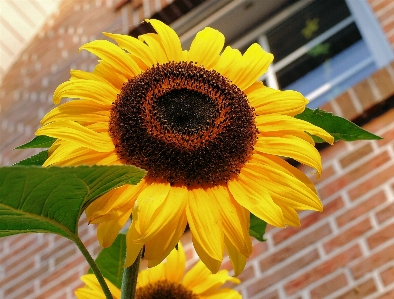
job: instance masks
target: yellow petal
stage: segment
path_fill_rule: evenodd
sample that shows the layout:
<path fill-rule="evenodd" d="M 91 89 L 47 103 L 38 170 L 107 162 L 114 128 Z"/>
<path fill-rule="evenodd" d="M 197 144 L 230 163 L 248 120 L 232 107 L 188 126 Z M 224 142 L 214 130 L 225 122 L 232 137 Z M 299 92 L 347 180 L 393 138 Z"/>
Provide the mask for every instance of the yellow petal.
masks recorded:
<path fill-rule="evenodd" d="M 136 62 L 132 58 L 131 56 L 126 53 L 120 48 L 114 44 L 106 40 L 96 40 L 81 46 L 79 50 L 86 50 L 111 64 L 121 72 L 130 78 L 137 75 L 137 74 L 141 73 L 141 70 Z"/>
<path fill-rule="evenodd" d="M 157 265 L 164 260 L 175 247 L 179 241 L 185 231 L 187 223 L 186 213 L 184 212 L 178 219 L 174 219 L 174 221 L 164 229 L 160 230 L 160 234 L 157 234 L 156 238 L 146 242 L 145 247 L 145 256 L 148 261 L 148 267 L 153 267 Z M 164 235 L 167 238 L 163 238 Z"/>
<path fill-rule="evenodd" d="M 77 144 L 75 149 L 71 151 L 63 146 L 56 149 L 43 164 L 44 167 L 52 165 L 62 166 L 83 165 L 100 165 L 100 161 L 104 160 L 114 153 L 99 153 L 93 150 L 81 147 Z M 71 142 L 67 142 L 68 144 Z"/>
<path fill-rule="evenodd" d="M 101 298 L 105 299 L 105 296 L 102 290 L 100 285 L 97 280 L 96 276 L 93 274 L 88 274 L 81 276 L 81 280 L 85 283 L 85 287 L 84 288 L 80 288 L 75 292 L 77 296 L 77 298 L 81 299 L 82 298 Z M 115 299 L 120 299 L 120 290 L 113 284 L 109 281 L 110 280 L 105 279 L 106 282 L 110 291 L 114 298 Z M 89 295 L 88 297 L 83 297 L 86 296 Z M 81 295 L 82 297 L 79 296 Z M 94 295 L 93 297 L 91 296 Z"/>
<path fill-rule="evenodd" d="M 238 66 L 239 60 L 243 59 L 242 58 L 242 55 L 239 50 L 235 49 L 233 49 L 229 46 L 227 46 L 219 58 L 218 62 L 214 66 L 213 68 L 221 74 L 226 77 L 232 80 L 235 75 L 236 77 L 236 73 L 233 69 L 233 66 L 237 64 Z"/>
<path fill-rule="evenodd" d="M 106 222 L 100 223 L 97 230 L 97 237 L 99 242 L 102 247 L 106 248 L 110 247 L 115 240 L 120 231 L 126 223 L 130 217 L 131 211 L 132 210 L 130 210 L 121 217 L 117 219 Z"/>
<path fill-rule="evenodd" d="M 279 137 L 265 136 L 260 136 L 255 144 L 254 149 L 262 153 L 292 158 L 303 164 L 314 168 L 321 174 L 322 169 L 320 153 L 316 149 L 315 147 L 308 142 L 302 139 L 295 136 L 289 135 L 284 135 Z"/>
<path fill-rule="evenodd" d="M 285 115 L 294 116 L 304 111 L 308 101 L 301 93 L 294 91 L 289 90 L 287 91 L 281 91 L 277 90 L 267 87 L 260 81 L 256 81 L 253 85 L 248 88 L 245 92 L 251 104 L 255 109 L 257 115 L 276 114 L 281 114 Z"/>
<path fill-rule="evenodd" d="M 228 182 L 228 187 L 235 200 L 242 206 L 261 219 L 272 225 L 279 227 L 285 227 L 284 220 L 282 211 L 279 206 L 277 206 L 264 186 L 261 185 L 261 182 L 255 182 L 251 181 L 243 175 L 241 170 L 240 174 L 237 178 L 233 179 Z"/>
<path fill-rule="evenodd" d="M 297 131 L 303 132 L 307 132 L 312 135 L 318 136 L 327 142 L 331 144 L 334 142 L 334 138 L 327 132 L 323 129 L 308 122 L 290 116 L 284 115 L 271 114 L 269 115 L 265 115 L 257 116 L 255 120 L 257 126 L 260 133 L 269 132 L 283 131 L 290 132 L 295 131 L 293 132 L 297 133 Z"/>
<path fill-rule="evenodd" d="M 121 48 L 129 52 L 133 56 L 137 57 L 148 67 L 149 67 L 157 63 L 157 62 L 152 51 L 148 46 L 138 39 L 127 35 L 117 34 L 105 33 L 104 31 L 104 35 L 111 38 L 115 40 Z"/>
<path fill-rule="evenodd" d="M 213 259 L 220 261 L 222 261 L 223 253 L 223 227 L 221 217 L 216 203 L 208 195 L 204 189 L 195 188 L 191 190 L 186 209 L 187 218 L 193 237 L 202 248 L 204 252 Z"/>
<path fill-rule="evenodd" d="M 130 77 L 130 74 L 126 74 L 126 75 L 119 72 L 119 71 L 106 61 L 100 60 L 93 71 L 93 73 L 94 73 L 104 78 L 109 82 L 118 90 L 120 90 L 125 82 L 127 82 Z"/>
<path fill-rule="evenodd" d="M 220 31 L 207 27 L 197 33 L 191 44 L 189 52 L 189 57 L 190 61 L 196 62 L 200 65 L 202 65 L 206 68 L 210 68 L 219 58 L 219 55 L 223 48 L 225 39 L 223 34 Z"/>
<path fill-rule="evenodd" d="M 215 293 L 207 296 L 204 296 L 204 299 L 241 299 L 242 297 L 240 293 L 235 290 L 226 288 L 218 290 Z"/>
<path fill-rule="evenodd" d="M 48 123 L 56 121 L 67 120 L 72 120 L 81 123 L 85 123 L 102 122 L 109 121 L 110 112 L 108 106 L 104 106 L 97 103 L 93 101 L 87 100 L 80 100 L 74 101 L 67 102 L 56 107 L 46 114 L 42 119 L 40 123 L 43 126 Z"/>
<path fill-rule="evenodd" d="M 83 126 L 75 122 L 67 120 L 59 121 L 54 123 L 50 123 L 40 128 L 36 131 L 36 135 L 44 135 L 56 138 L 72 141 L 78 144 L 83 147 L 89 148 L 98 152 L 110 152 L 114 150 L 114 146 L 111 138 L 108 133 L 98 133 Z"/>
<path fill-rule="evenodd" d="M 141 35 L 137 38 L 142 41 L 146 43 L 154 54 L 155 59 L 156 59 L 159 64 L 164 64 L 168 62 L 169 62 L 169 60 L 166 53 L 161 44 L 161 42 L 160 37 L 156 34 L 152 33 L 148 33 L 146 34 Z"/>
<path fill-rule="evenodd" d="M 71 70 L 70 72 L 71 76 L 70 80 L 80 79 L 85 80 L 91 80 L 103 82 L 111 85 L 115 88 L 107 79 L 105 78 L 109 76 L 103 77 L 96 73 L 88 72 L 80 70 Z"/>
<path fill-rule="evenodd" d="M 213 188 L 209 188 L 207 191 L 209 195 L 212 199 L 216 199 L 218 208 L 221 215 L 224 231 L 227 236 L 232 242 L 236 246 L 237 250 L 243 253 L 243 255 L 248 256 L 251 254 L 252 248 L 251 240 L 249 234 L 249 225 L 250 227 L 249 218 L 249 212 L 243 207 L 239 205 L 229 193 L 228 189 L 225 187 L 219 185 Z"/>
<path fill-rule="evenodd" d="M 87 100 L 91 100 L 100 104 L 104 106 L 108 107 L 116 100 L 118 91 L 111 85 L 107 83 L 101 81 L 91 80 L 74 79 L 65 82 L 59 85 L 56 89 L 53 96 L 53 101 L 55 104 L 59 104 L 62 98 L 78 98 Z"/>
<path fill-rule="evenodd" d="M 288 162 L 281 158 L 276 156 L 265 154 L 257 153 L 252 156 L 252 157 L 251 161 L 256 160 L 260 162 L 258 163 L 269 165 L 284 172 L 285 172 L 299 180 L 307 186 L 315 193 L 317 194 L 317 192 L 314 185 L 307 175 L 305 175 L 302 171 L 295 167 L 289 164 Z"/>
<path fill-rule="evenodd" d="M 83 148 L 78 144 L 58 139 L 55 142 L 50 148 L 48 152 L 50 154 L 49 155 L 48 159 L 44 162 L 43 167 L 46 167 L 52 165 L 57 165 L 62 164 L 63 161 L 66 161 L 70 159 L 70 157 L 73 157 L 77 155 L 84 154 L 90 152 L 90 150 L 88 149 Z"/>
<path fill-rule="evenodd" d="M 234 271 L 234 275 L 237 276 L 242 273 L 243 270 L 246 264 L 247 258 L 247 257 L 240 252 L 237 247 L 232 244 L 234 244 L 230 239 L 225 236 L 224 240 L 226 248 L 230 258 Z M 237 282 L 240 283 L 239 279 Z"/>
<path fill-rule="evenodd" d="M 143 184 L 140 183 L 136 185 L 125 185 L 111 190 L 107 192 L 95 200 L 87 207 L 85 211 L 90 223 L 101 223 L 107 221 L 116 219 L 120 216 L 126 213 L 130 210 L 134 203 L 136 199 L 136 194 L 141 191 Z M 115 212 L 120 211 L 119 214 Z"/>
<path fill-rule="evenodd" d="M 133 240 L 138 239 L 139 236 L 138 233 L 135 229 L 135 228 L 132 223 L 132 225 L 130 225 L 129 229 L 126 235 L 126 246 L 127 250 L 124 267 L 130 267 L 135 261 L 137 257 L 142 249 L 144 244 L 142 243 L 138 243 Z"/>
<path fill-rule="evenodd" d="M 165 274 L 165 278 L 169 281 L 177 283 L 181 283 L 182 280 L 184 275 L 186 263 L 186 258 L 184 250 L 182 245 L 179 241 L 178 244 L 178 249 L 173 249 L 167 258 L 167 260 L 165 264 L 164 265 Z"/>
<path fill-rule="evenodd" d="M 293 208 L 286 205 L 280 205 L 281 208 L 283 212 L 286 222 L 287 225 L 295 227 L 300 227 L 301 225 L 301 223 L 297 213 Z"/>
<path fill-rule="evenodd" d="M 212 274 L 209 270 L 204 264 L 203 262 L 199 261 L 185 274 L 182 285 L 183 284 L 187 289 L 192 290 L 206 279 Z"/>
<path fill-rule="evenodd" d="M 169 203 L 166 199 L 171 187 L 169 183 L 152 182 L 144 188 L 138 197 L 138 220 L 135 224 L 137 230 L 142 237 L 148 239 L 150 233 L 155 231 L 157 228 L 161 227 L 161 223 L 157 223 L 156 217 L 160 217 L 160 220 L 165 221 L 169 221 L 169 218 L 163 219 L 160 214 L 162 208 L 168 208 Z M 165 213 L 168 217 L 169 215 L 171 220 L 170 212 L 169 214 L 166 209 Z"/>
<path fill-rule="evenodd" d="M 233 81 L 241 90 L 245 90 L 261 77 L 268 69 L 273 60 L 273 55 L 264 51 L 259 44 L 254 43 L 247 49 L 242 58 L 242 65 L 239 66 L 239 71 Z"/>
<path fill-rule="evenodd" d="M 298 210 L 313 210 L 322 211 L 322 205 L 316 193 L 313 191 L 301 181 L 275 167 L 268 165 L 250 162 L 244 166 L 242 170 L 243 174 L 249 178 L 250 180 L 259 181 L 263 184 L 270 194 L 274 201 L 283 205 L 287 205 Z"/>
<path fill-rule="evenodd" d="M 165 273 L 164 264 L 161 264 L 149 269 L 141 271 L 138 275 L 138 280 L 141 280 L 140 286 L 144 285 L 153 284 L 161 280 L 164 280 L 165 276 Z"/>
<path fill-rule="evenodd" d="M 147 19 L 146 22 L 150 23 L 153 27 L 157 33 L 160 38 L 163 47 L 167 55 L 168 60 L 178 62 L 182 60 L 182 48 L 180 40 L 177 34 L 173 29 L 162 22 L 158 20 L 152 19 Z"/>
<path fill-rule="evenodd" d="M 209 271 L 201 261 L 199 261 L 185 276 L 183 284 L 186 288 L 191 290 L 202 298 L 207 298 L 205 297 L 217 292 L 218 288 L 225 284 L 228 281 L 235 283 L 240 283 L 239 279 L 229 276 L 227 270 L 222 270 L 214 274 L 210 273 Z"/>

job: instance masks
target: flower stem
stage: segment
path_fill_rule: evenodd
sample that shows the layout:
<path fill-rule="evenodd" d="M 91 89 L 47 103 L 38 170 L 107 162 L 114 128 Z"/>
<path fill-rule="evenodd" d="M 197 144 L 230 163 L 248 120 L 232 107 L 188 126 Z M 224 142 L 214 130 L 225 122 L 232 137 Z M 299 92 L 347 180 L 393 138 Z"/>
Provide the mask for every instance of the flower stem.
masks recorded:
<path fill-rule="evenodd" d="M 121 292 L 121 299 L 135 299 L 136 290 L 138 273 L 139 273 L 139 269 L 142 253 L 142 249 L 141 249 L 134 263 L 129 267 L 124 269 L 123 274 Z"/>
<path fill-rule="evenodd" d="M 94 260 L 85 246 L 79 238 L 78 237 L 74 239 L 73 240 L 78 247 L 81 252 L 82 253 L 89 264 L 99 283 L 105 295 L 106 299 L 113 299 L 113 297 L 109 289 L 101 272 Z"/>

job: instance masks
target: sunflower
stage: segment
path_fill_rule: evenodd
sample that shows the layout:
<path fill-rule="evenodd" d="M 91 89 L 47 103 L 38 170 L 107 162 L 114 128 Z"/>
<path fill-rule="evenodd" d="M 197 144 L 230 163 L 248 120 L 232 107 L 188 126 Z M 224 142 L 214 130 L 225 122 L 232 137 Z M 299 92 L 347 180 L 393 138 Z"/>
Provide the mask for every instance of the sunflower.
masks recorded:
<path fill-rule="evenodd" d="M 146 170 L 146 176 L 136 185 L 127 185 L 113 190 L 94 201 L 86 210 L 89 222 L 98 224 L 98 238 L 102 246 L 109 247 L 132 214 L 133 219 L 127 234 L 128 253 L 125 266 L 131 265 L 144 245 L 149 267 L 157 266 L 176 245 L 188 224 L 191 230 L 193 244 L 200 258 L 213 273 L 218 271 L 226 248 L 231 260 L 236 274 L 241 272 L 252 249 L 248 231 L 250 213 L 274 226 L 280 227 L 301 225 L 296 210 L 322 210 L 322 206 L 312 182 L 300 171 L 285 161 L 283 157 L 292 158 L 321 172 L 321 156 L 314 146 L 313 134 L 332 144 L 334 138 L 321 128 L 293 117 L 303 111 L 308 100 L 296 91 L 281 91 L 269 88 L 258 80 L 273 60 L 273 55 L 266 52 L 257 44 L 252 44 L 243 54 L 229 46 L 224 49 L 224 36 L 218 31 L 208 27 L 198 32 L 188 50 L 182 50 L 180 39 L 173 29 L 158 20 L 145 20 L 152 25 L 156 33 L 146 33 L 136 38 L 119 34 L 103 33 L 118 44 L 105 40 L 96 40 L 83 45 L 79 50 L 86 50 L 101 58 L 92 73 L 73 69 L 70 80 L 59 85 L 54 94 L 54 103 L 59 104 L 62 98 L 76 98 L 53 109 L 41 121 L 42 126 L 35 134 L 58 138 L 49 150 L 49 157 L 43 166 L 93 164 L 106 165 L 121 164 L 134 165 Z"/>
<path fill-rule="evenodd" d="M 136 299 L 164 298 L 185 299 L 202 299 L 206 298 L 225 299 L 235 299 L 242 298 L 240 294 L 236 291 L 228 288 L 219 288 L 228 281 L 236 284 L 240 283 L 239 279 L 229 276 L 227 270 L 222 270 L 213 275 L 200 260 L 197 264 L 185 274 L 186 257 L 180 242 L 177 250 L 173 249 L 166 261 L 152 268 L 140 272 L 138 276 L 136 292 Z M 94 274 L 88 274 L 81 277 L 81 280 L 85 283 L 85 287 L 77 289 L 75 292 L 77 299 L 105 299 L 105 296 Z M 106 279 L 107 284 L 114 299 L 121 299 L 121 291 L 114 285 Z"/>

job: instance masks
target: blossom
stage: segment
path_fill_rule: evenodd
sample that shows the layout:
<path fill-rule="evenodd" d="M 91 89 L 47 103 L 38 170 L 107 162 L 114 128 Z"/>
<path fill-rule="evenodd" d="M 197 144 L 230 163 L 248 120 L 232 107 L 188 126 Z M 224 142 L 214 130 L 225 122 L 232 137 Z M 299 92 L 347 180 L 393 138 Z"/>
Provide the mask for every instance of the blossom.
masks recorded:
<path fill-rule="evenodd" d="M 206 299 L 210 298 L 221 299 L 237 299 L 242 297 L 237 291 L 227 288 L 221 288 L 227 281 L 238 284 L 240 283 L 239 279 L 229 276 L 227 270 L 222 270 L 213 275 L 200 260 L 197 264 L 185 274 L 185 270 L 186 260 L 184 250 L 179 242 L 178 250 L 173 248 L 166 261 L 152 268 L 140 272 L 138 276 L 136 292 L 136 299 L 163 298 Z M 94 274 L 88 274 L 81 277 L 81 280 L 85 283 L 85 287 L 77 289 L 75 293 L 78 299 L 105 299 L 105 296 Z M 119 289 L 109 281 L 105 279 L 114 299 L 121 299 L 121 293 Z"/>
<path fill-rule="evenodd" d="M 321 159 L 311 135 L 317 136 L 332 144 L 334 138 L 321 128 L 293 117 L 305 110 L 308 100 L 296 91 L 280 91 L 265 86 L 259 79 L 267 70 L 274 57 L 255 43 L 243 53 L 228 46 L 224 48 L 224 35 L 218 31 L 208 27 L 198 32 L 188 50 L 182 50 L 180 39 L 173 29 L 158 20 L 147 20 L 157 32 L 144 34 L 136 38 L 119 34 L 103 33 L 115 41 L 117 45 L 106 40 L 95 40 L 80 47 L 101 58 L 92 73 L 73 69 L 70 80 L 59 85 L 54 94 L 54 103 L 59 104 L 62 98 L 79 98 L 62 104 L 48 113 L 41 121 L 42 127 L 35 133 L 58 139 L 49 150 L 49 157 L 44 165 L 114 165 L 118 164 L 133 165 L 146 170 L 146 176 L 136 185 L 125 185 L 110 191 L 93 202 L 86 210 L 90 223 L 99 224 L 97 235 L 102 246 L 109 247 L 131 215 L 133 219 L 127 234 L 127 248 L 126 266 L 131 265 L 143 246 L 149 267 L 157 266 L 171 252 L 189 224 L 194 246 L 201 259 L 213 273 L 218 271 L 226 248 L 236 274 L 241 272 L 253 248 L 248 234 L 250 213 L 276 227 L 300 226 L 297 210 L 323 210 L 312 181 L 282 158 L 290 158 L 316 169 L 319 174 L 322 170 Z"/>

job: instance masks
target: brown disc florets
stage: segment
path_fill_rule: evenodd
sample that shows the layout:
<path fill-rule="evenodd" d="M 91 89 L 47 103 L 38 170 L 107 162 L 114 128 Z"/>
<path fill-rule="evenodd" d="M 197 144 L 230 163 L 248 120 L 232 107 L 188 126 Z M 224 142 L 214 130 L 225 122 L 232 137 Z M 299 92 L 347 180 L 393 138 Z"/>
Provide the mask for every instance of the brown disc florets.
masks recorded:
<path fill-rule="evenodd" d="M 173 184 L 180 184 L 190 186 L 226 183 L 233 175 L 238 173 L 251 154 L 257 137 L 254 109 L 250 106 L 246 96 L 239 88 L 219 73 L 187 62 L 171 62 L 154 66 L 125 83 L 112 107 L 109 130 L 118 155 L 124 163 L 134 165 L 147 170 L 149 178 L 163 179 Z"/>
<path fill-rule="evenodd" d="M 137 288 L 136 293 L 136 299 L 197 299 L 200 297 L 195 294 L 190 290 L 180 284 L 171 282 L 167 280 L 160 280 L 153 283 L 151 283 L 143 287 Z"/>

